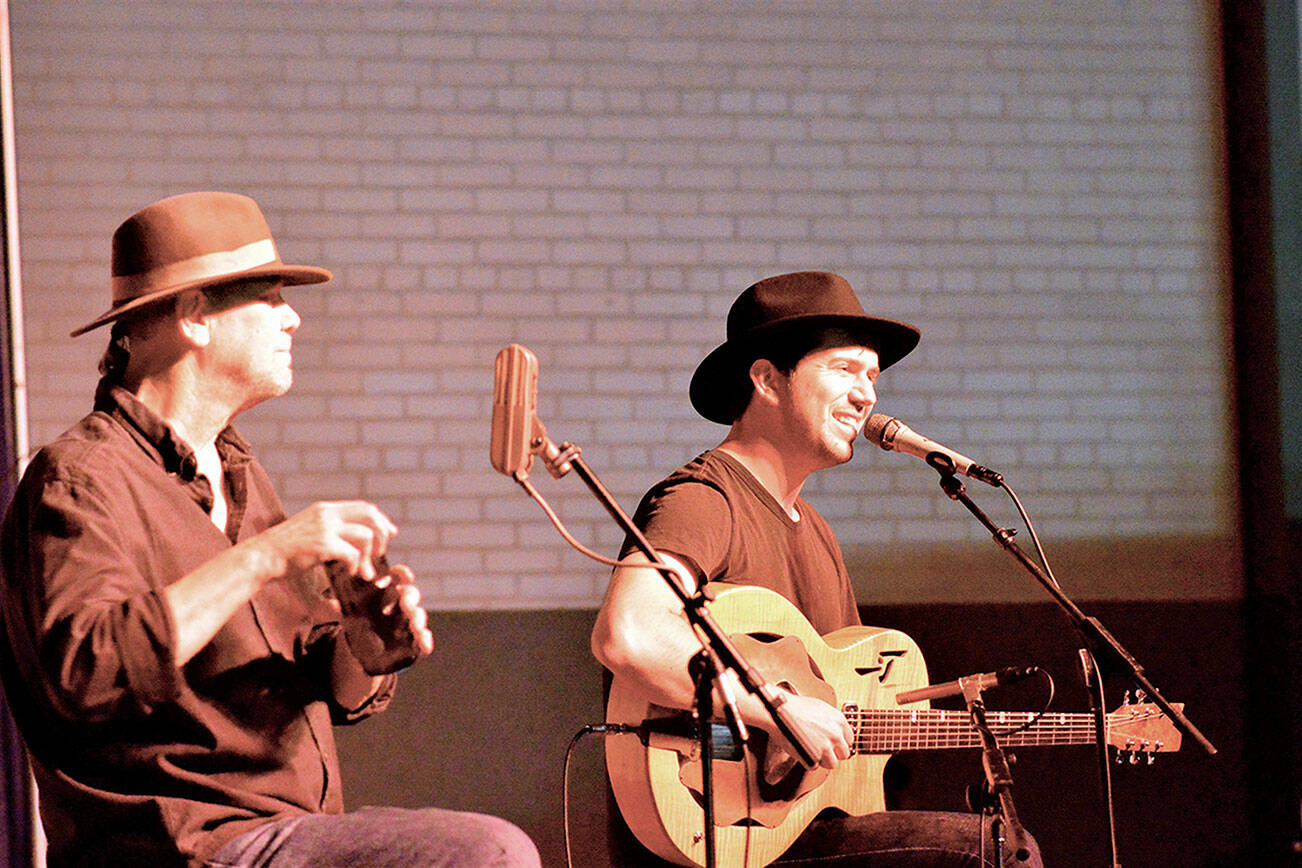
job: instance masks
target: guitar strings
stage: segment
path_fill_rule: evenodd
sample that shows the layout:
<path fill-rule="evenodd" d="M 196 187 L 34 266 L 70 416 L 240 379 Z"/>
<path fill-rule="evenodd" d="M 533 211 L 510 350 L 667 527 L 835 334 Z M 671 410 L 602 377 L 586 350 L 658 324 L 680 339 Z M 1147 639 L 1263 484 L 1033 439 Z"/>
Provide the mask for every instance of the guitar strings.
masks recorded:
<path fill-rule="evenodd" d="M 847 715 L 855 729 L 857 751 L 869 753 L 886 753 L 892 750 L 981 746 L 979 735 L 969 713 L 946 710 L 920 709 L 904 712 L 894 709 L 860 709 L 848 710 Z M 999 739 L 1027 730 L 1028 736 L 1017 742 L 1024 745 L 1051 745 L 1080 743 L 1072 740 L 1081 734 L 1075 727 L 1085 727 L 1084 732 L 1093 733 L 1092 717 L 1080 722 L 1077 716 L 1062 713 L 1051 719 L 1058 725 L 1031 730 L 1045 715 L 1055 696 L 1055 685 L 1050 672 L 1036 668 L 1047 679 L 1048 697 L 1037 712 L 987 712 L 987 719 L 1006 729 L 991 734 Z"/>

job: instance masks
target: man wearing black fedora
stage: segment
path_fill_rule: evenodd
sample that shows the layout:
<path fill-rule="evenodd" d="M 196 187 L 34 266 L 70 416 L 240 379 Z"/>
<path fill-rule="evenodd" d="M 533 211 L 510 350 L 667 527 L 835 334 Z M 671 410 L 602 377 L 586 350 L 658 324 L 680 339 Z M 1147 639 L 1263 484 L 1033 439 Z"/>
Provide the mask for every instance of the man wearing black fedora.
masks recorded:
<path fill-rule="evenodd" d="M 33 761 L 51 866 L 538 866 L 537 851 L 522 831 L 498 817 L 434 809 L 370 808 L 344 814 L 332 724 L 354 722 L 384 709 L 394 691 L 395 671 L 431 652 L 433 641 L 410 568 L 387 565 L 386 551 L 398 528 L 377 506 L 364 501 L 319 502 L 287 517 L 260 463 L 230 423 L 241 411 L 285 393 L 292 385 L 292 341 L 301 319 L 282 296 L 283 287 L 329 281 L 326 269 L 284 263 L 255 201 L 232 193 L 197 192 L 162 199 L 125 220 L 112 239 L 112 307 L 72 335 L 113 323 L 92 412 L 32 458 L 5 519 L 0 544 L 4 573 L 0 675 Z"/>
<path fill-rule="evenodd" d="M 689 386 L 692 405 L 704 418 L 731 427 L 722 442 L 655 485 L 642 500 L 633 520 L 689 594 L 705 583 L 763 587 L 784 596 L 820 636 L 860 623 L 850 580 L 832 529 L 800 494 L 811 473 L 850 461 L 854 443 L 875 405 L 878 375 L 913 350 L 921 335 L 912 325 L 866 314 L 848 282 L 834 274 L 812 271 L 773 276 L 750 286 L 734 301 L 727 319 L 726 340 L 700 363 Z M 684 617 L 679 598 L 633 542 L 626 543 L 593 629 L 592 651 L 620 685 L 645 698 L 649 708 L 692 708 L 696 692 L 688 665 L 702 645 Z M 854 817 L 813 820 L 776 861 L 804 865 L 994 865 L 989 827 L 980 815 L 917 811 L 877 811 Z M 819 769 L 832 770 L 851 757 L 855 734 L 841 709 L 812 691 L 796 692 L 777 686 L 778 700 Z M 647 823 L 647 832 L 629 822 L 644 844 L 669 859 L 698 861 L 699 836 L 679 840 L 675 831 Z M 737 691 L 735 708 L 750 730 L 789 747 L 756 697 Z M 618 767 L 610 773 L 626 819 L 631 812 L 623 802 L 641 802 L 647 793 L 617 786 Z M 1006 852 L 1005 864 L 1040 865 L 1033 839 L 1025 862 Z"/>

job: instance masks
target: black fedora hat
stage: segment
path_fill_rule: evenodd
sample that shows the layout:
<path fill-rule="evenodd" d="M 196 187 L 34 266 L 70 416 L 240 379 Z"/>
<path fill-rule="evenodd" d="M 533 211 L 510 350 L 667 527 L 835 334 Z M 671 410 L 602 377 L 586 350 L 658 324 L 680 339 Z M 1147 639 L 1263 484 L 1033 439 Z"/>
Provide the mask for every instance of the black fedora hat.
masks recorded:
<path fill-rule="evenodd" d="M 866 315 L 850 284 L 839 275 L 818 271 L 804 271 L 768 277 L 745 289 L 732 305 L 727 318 L 726 339 L 699 364 L 691 380 L 689 393 L 692 406 L 706 419 L 730 426 L 745 408 L 751 391 L 748 375 L 750 364 L 778 343 L 814 330 L 839 329 L 878 353 L 880 369 L 889 367 L 913 350 L 920 338 L 920 331 L 910 324 Z"/>

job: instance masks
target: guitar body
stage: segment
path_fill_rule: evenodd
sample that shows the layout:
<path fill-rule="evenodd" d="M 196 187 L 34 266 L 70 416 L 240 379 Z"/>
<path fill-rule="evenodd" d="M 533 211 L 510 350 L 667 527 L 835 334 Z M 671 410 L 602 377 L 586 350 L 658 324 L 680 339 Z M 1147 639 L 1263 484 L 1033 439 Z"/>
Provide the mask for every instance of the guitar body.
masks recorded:
<path fill-rule="evenodd" d="M 794 605 L 778 593 L 758 587 L 718 585 L 709 611 L 748 661 L 771 683 L 804 695 L 817 695 L 836 707 L 895 708 L 894 694 L 928 684 L 925 661 L 916 643 L 901 631 L 854 626 L 820 637 Z M 833 807 L 856 816 L 884 809 L 883 772 L 889 753 L 860 753 L 839 764 L 835 771 L 807 770 L 781 752 L 767 750 L 766 734 L 753 730 L 743 759 L 714 758 L 717 863 L 724 868 L 759 868 L 779 857 L 822 810 Z M 642 843 L 659 856 L 680 865 L 705 865 L 699 746 L 689 731 L 685 734 L 650 735 L 646 744 L 635 734 L 614 735 L 606 739 L 606 761 L 612 788 L 627 824 Z M 678 718 L 684 713 L 645 702 L 617 677 L 612 682 L 607 709 L 607 722 L 636 725 L 658 718 Z M 925 709 L 925 703 L 913 703 L 910 708 Z"/>

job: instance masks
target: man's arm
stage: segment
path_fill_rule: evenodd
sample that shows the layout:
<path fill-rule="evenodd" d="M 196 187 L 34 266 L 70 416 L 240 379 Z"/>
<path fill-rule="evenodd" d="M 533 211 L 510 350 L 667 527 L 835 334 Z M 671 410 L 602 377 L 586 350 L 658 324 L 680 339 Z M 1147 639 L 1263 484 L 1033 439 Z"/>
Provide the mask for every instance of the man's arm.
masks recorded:
<path fill-rule="evenodd" d="M 626 679 L 649 701 L 672 708 L 689 708 L 693 702 L 694 690 L 687 668 L 688 661 L 702 647 L 683 614 L 683 607 L 658 570 L 648 567 L 622 566 L 615 569 L 592 633 L 591 649 L 595 657 L 608 669 Z M 686 567 L 676 558 L 662 554 L 661 558 L 675 569 L 676 581 L 690 593 L 696 589 L 696 581 Z M 635 552 L 624 560 L 650 564 L 644 555 Z"/>
<path fill-rule="evenodd" d="M 629 681 L 648 701 L 673 708 L 691 708 L 695 692 L 688 670 L 688 661 L 703 647 L 683 614 L 681 603 L 657 570 L 650 567 L 624 566 L 616 568 L 590 638 L 593 655 L 615 674 Z M 830 768 L 849 756 L 852 733 L 841 711 L 816 698 L 787 693 L 785 706 L 820 765 Z M 756 726 L 776 736 L 776 726 L 757 697 L 742 691 L 733 671 L 724 675 L 732 682 L 739 712 L 748 726 Z M 662 553 L 688 591 L 696 590 L 696 580 L 680 561 Z M 645 557 L 635 553 L 624 560 L 649 563 Z"/>
<path fill-rule="evenodd" d="M 271 580 L 310 569 L 329 560 L 341 560 L 367 581 L 375 578 L 372 559 L 384 553 L 397 528 L 377 507 L 362 501 L 318 503 L 213 558 L 165 588 L 162 594 L 170 609 L 176 634 L 175 665 L 182 666 L 209 642 L 234 613 Z"/>

